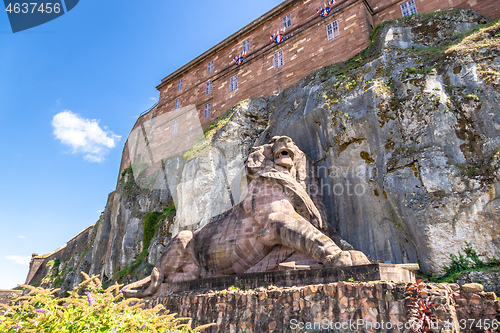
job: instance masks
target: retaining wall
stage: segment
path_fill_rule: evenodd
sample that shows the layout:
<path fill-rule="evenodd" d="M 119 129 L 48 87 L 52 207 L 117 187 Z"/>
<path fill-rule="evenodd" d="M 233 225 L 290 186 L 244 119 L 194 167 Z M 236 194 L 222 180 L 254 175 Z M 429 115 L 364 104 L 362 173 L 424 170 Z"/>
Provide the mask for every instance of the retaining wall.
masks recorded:
<path fill-rule="evenodd" d="M 171 293 L 146 300 L 148 308 L 162 303 L 169 311 L 184 317 L 192 317 L 194 326 L 214 322 L 218 324 L 204 332 L 382 332 L 403 332 L 407 319 L 408 303 L 405 299 L 405 293 L 409 284 L 378 281 L 374 282 L 341 282 L 294 287 L 264 287 L 248 290 L 242 290 L 235 287 L 217 291 Z M 436 332 L 485 332 L 478 327 L 470 328 L 472 324 L 489 325 L 500 322 L 500 302 L 492 292 L 481 292 L 480 289 L 461 287 L 457 284 L 426 284 L 422 298 L 438 303 L 434 308 L 434 314 L 440 317 Z"/>

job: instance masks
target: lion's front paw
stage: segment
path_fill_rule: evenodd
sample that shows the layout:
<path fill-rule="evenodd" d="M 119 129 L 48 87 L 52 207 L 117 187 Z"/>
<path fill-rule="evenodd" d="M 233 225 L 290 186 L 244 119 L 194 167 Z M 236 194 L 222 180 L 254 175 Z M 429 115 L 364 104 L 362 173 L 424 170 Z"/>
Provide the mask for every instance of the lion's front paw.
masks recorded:
<path fill-rule="evenodd" d="M 343 251 L 335 255 L 331 255 L 327 257 L 324 263 L 324 267 L 337 267 L 352 266 L 359 265 L 370 264 L 370 262 L 366 256 L 360 251 L 351 250 L 349 251 Z"/>
<path fill-rule="evenodd" d="M 346 251 L 342 251 L 335 255 L 331 255 L 326 257 L 324 264 L 325 267 L 337 267 L 348 266 L 352 266 L 352 262 L 350 254 Z"/>
<path fill-rule="evenodd" d="M 352 265 L 363 265 L 370 264 L 371 262 L 363 252 L 354 250 L 349 250 L 351 251 L 347 251 L 350 253 L 352 262 Z"/>

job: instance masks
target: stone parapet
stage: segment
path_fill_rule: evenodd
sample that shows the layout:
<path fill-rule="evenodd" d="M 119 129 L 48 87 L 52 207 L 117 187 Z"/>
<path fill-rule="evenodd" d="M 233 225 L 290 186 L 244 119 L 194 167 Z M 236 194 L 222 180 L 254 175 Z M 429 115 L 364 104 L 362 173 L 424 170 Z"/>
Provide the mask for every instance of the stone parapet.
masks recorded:
<path fill-rule="evenodd" d="M 191 291 L 166 294 L 146 300 L 147 307 L 152 307 L 161 303 L 172 313 L 178 313 L 181 317 L 193 317 L 193 327 L 212 322 L 217 324 L 204 332 L 302 332 L 310 331 L 327 332 L 403 332 L 407 321 L 408 301 L 405 301 L 405 292 L 410 284 L 379 281 L 371 282 L 340 282 L 291 287 L 283 287 L 271 286 L 245 290 L 234 287 L 225 290 L 200 292 Z M 422 297 L 438 304 L 433 312 L 440 317 L 439 324 L 435 332 L 475 332 L 475 328 L 465 327 L 472 319 L 477 324 L 481 318 L 483 324 L 488 322 L 492 325 L 500 314 L 500 304 L 494 293 L 482 292 L 465 292 L 456 284 L 424 284 Z"/>

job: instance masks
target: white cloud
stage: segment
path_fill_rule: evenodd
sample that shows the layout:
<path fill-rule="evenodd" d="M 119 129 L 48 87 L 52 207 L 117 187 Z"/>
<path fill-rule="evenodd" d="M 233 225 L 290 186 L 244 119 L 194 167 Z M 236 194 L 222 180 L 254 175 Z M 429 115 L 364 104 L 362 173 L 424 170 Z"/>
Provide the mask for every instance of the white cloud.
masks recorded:
<path fill-rule="evenodd" d="M 98 120 L 85 119 L 74 113 L 68 110 L 66 110 L 57 114 L 53 117 L 52 124 L 56 138 L 61 141 L 64 145 L 71 147 L 74 154 L 83 153 L 85 159 L 91 162 L 101 162 L 110 149 L 114 148 L 121 137 L 108 130 L 107 127 L 100 128 Z"/>
<path fill-rule="evenodd" d="M 150 100 L 152 100 L 156 101 L 158 99 L 155 97 L 150 97 Z"/>
<path fill-rule="evenodd" d="M 26 236 L 22 235 L 18 235 L 17 238 L 22 239 L 26 239 Z"/>
<path fill-rule="evenodd" d="M 15 262 L 16 264 L 25 265 L 29 265 L 29 264 L 31 260 L 31 256 L 24 256 L 13 255 L 9 256 L 5 256 L 5 259 L 11 261 Z"/>

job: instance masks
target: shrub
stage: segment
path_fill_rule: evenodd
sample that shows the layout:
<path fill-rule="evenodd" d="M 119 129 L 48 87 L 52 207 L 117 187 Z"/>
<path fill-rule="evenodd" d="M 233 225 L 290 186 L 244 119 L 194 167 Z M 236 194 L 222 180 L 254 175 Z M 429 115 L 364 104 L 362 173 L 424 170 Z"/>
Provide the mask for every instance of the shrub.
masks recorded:
<path fill-rule="evenodd" d="M 31 291 L 26 295 L 16 298 L 12 305 L 0 305 L 4 309 L 4 313 L 0 316 L 0 331 L 13 332 L 154 332 L 195 332 L 215 324 L 203 325 L 192 331 L 190 318 L 181 318 L 164 310 L 163 306 L 159 305 L 152 309 L 143 309 L 139 299 L 124 299 L 119 290 L 121 285 L 116 284 L 103 291 L 98 276 L 90 277 L 82 272 L 86 280 L 69 293 L 70 297 L 60 298 L 55 297 L 57 290 L 53 289 L 49 290 L 26 285 L 20 286 Z"/>
<path fill-rule="evenodd" d="M 465 245 L 466 246 L 462 247 L 463 254 L 460 250 L 457 255 L 453 254 L 450 254 L 450 258 L 451 262 L 448 266 L 444 265 L 445 274 L 441 276 L 437 277 L 430 277 L 429 280 L 433 282 L 453 282 L 458 279 L 461 273 L 469 271 L 478 271 L 496 267 L 500 265 L 499 261 L 493 258 L 489 258 L 490 263 L 486 264 L 481 260 L 476 252 L 469 243 L 465 240 Z"/>
<path fill-rule="evenodd" d="M 445 266 L 446 275 L 451 275 L 469 270 L 470 269 L 479 269 L 485 267 L 485 265 L 478 256 L 476 252 L 466 240 L 465 245 L 462 249 L 463 253 L 459 252 L 458 255 L 450 254 L 451 262 L 449 266 Z"/>
<path fill-rule="evenodd" d="M 431 302 L 429 297 L 424 298 L 422 297 L 426 292 L 420 278 L 417 282 L 412 284 L 407 287 L 405 294 L 406 295 L 405 299 L 408 303 L 408 312 L 407 316 L 408 322 L 411 326 L 410 332 L 417 333 L 423 333 L 432 332 L 431 327 L 435 324 L 438 319 L 433 312 L 433 308 L 439 304 L 437 303 Z"/>

